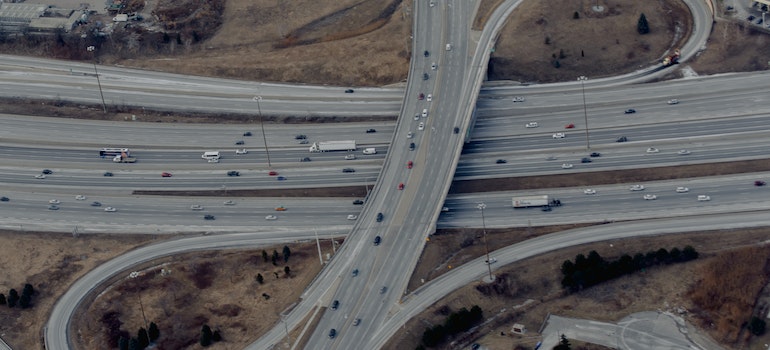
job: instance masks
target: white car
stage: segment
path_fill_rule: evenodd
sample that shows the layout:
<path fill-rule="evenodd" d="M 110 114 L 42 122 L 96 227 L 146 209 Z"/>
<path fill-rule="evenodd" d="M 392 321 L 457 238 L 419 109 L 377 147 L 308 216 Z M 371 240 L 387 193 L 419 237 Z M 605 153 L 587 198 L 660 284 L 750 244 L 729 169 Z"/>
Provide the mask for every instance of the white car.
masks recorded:
<path fill-rule="evenodd" d="M 537 128 L 539 126 L 537 122 L 531 122 L 526 124 L 526 128 Z"/>
<path fill-rule="evenodd" d="M 646 151 L 648 153 L 659 153 L 659 150 L 658 149 L 653 147 L 649 147 Z"/>
<path fill-rule="evenodd" d="M 647 194 L 642 197 L 646 200 L 656 200 L 657 198 L 657 196 L 652 194 Z"/>
<path fill-rule="evenodd" d="M 55 199 L 52 199 L 47 202 L 50 204 L 60 204 L 61 202 L 59 200 Z"/>
<path fill-rule="evenodd" d="M 447 207 L 442 207 L 441 212 L 448 212 L 451 210 Z"/>
<path fill-rule="evenodd" d="M 347 220 L 356 220 L 357 218 L 357 216 L 355 215 L 351 215 L 353 214 L 347 216 Z"/>
<path fill-rule="evenodd" d="M 558 132 L 560 133 L 556 133 L 552 135 L 552 138 L 555 139 L 559 139 L 564 138 L 566 137 L 565 133 L 564 133 Z"/>
<path fill-rule="evenodd" d="M 519 102 L 523 102 L 525 101 L 524 97 L 518 96 L 514 96 L 512 100 L 514 103 Z"/>
<path fill-rule="evenodd" d="M 204 208 L 200 205 L 194 204 L 196 205 L 191 205 L 190 209 L 193 210 L 203 210 Z"/>
<path fill-rule="evenodd" d="M 698 195 L 697 200 L 700 201 L 710 201 L 710 196 L 706 195 Z"/>
<path fill-rule="evenodd" d="M 573 164 L 567 163 L 563 163 L 561 166 L 562 169 L 569 169 L 573 168 Z"/>
<path fill-rule="evenodd" d="M 411 131 L 407 133 L 407 138 L 409 139 L 413 138 L 413 131 L 412 133 Z"/>
<path fill-rule="evenodd" d="M 39 179 L 44 179 L 47 177 L 43 174 L 39 174 L 34 176 L 36 177 L 34 178 Z"/>
<path fill-rule="evenodd" d="M 208 158 L 208 163 L 218 163 L 221 161 L 217 158 L 210 158 L 209 160 Z"/>
<path fill-rule="evenodd" d="M 677 104 L 679 103 L 678 99 L 671 99 L 667 101 L 667 104 L 672 105 Z"/>
<path fill-rule="evenodd" d="M 425 127 L 424 123 L 420 122 L 422 123 L 419 123 L 418 128 L 418 130 L 423 131 Z"/>
<path fill-rule="evenodd" d="M 428 111 L 427 109 L 423 109 L 421 115 L 424 119 L 425 118 L 428 116 Z"/>
<path fill-rule="evenodd" d="M 596 191 L 592 189 L 586 189 L 582 192 L 587 195 L 591 195 L 596 194 Z"/>
<path fill-rule="evenodd" d="M 356 158 L 357 157 L 353 154 L 349 154 L 345 156 L 345 160 L 355 160 Z"/>
<path fill-rule="evenodd" d="M 629 188 L 632 191 L 641 191 L 645 189 L 646 188 L 642 185 L 634 185 Z"/>
<path fill-rule="evenodd" d="M 675 191 L 678 193 L 684 193 L 689 192 L 689 188 L 685 187 L 683 187 L 679 186 L 681 187 L 677 187 Z"/>
<path fill-rule="evenodd" d="M 434 1 L 430 1 L 430 7 L 434 7 L 435 6 L 435 2 Z"/>
<path fill-rule="evenodd" d="M 77 200 L 85 200 L 88 198 L 84 195 L 76 195 L 75 198 Z"/>
<path fill-rule="evenodd" d="M 237 204 L 235 202 L 231 200 L 228 200 L 223 202 L 224 205 L 228 205 L 229 206 Z"/>
<path fill-rule="evenodd" d="M 265 220 L 276 220 L 277 218 L 277 216 L 273 215 L 267 215 L 265 218 Z"/>
<path fill-rule="evenodd" d="M 437 69 L 437 65 L 434 61 L 431 66 L 432 71 L 433 70 L 436 70 Z"/>
<path fill-rule="evenodd" d="M 417 113 L 414 117 L 414 120 L 419 120 L 420 119 L 420 115 L 418 114 Z"/>
<path fill-rule="evenodd" d="M 117 210 L 116 208 L 112 207 L 107 207 L 103 210 L 106 212 L 116 212 Z"/>
<path fill-rule="evenodd" d="M 432 94 L 428 94 L 426 98 L 427 102 L 432 102 Z"/>
<path fill-rule="evenodd" d="M 248 150 L 246 149 L 239 149 L 235 151 L 236 156 L 237 155 L 246 154 L 248 153 Z"/>
<path fill-rule="evenodd" d="M 493 264 L 497 262 L 497 259 L 495 258 L 491 258 L 487 261 L 488 260 L 485 260 L 485 264 Z"/>
<path fill-rule="evenodd" d="M 679 155 L 689 155 L 691 152 L 690 151 L 686 149 L 683 149 L 679 151 L 676 153 Z"/>

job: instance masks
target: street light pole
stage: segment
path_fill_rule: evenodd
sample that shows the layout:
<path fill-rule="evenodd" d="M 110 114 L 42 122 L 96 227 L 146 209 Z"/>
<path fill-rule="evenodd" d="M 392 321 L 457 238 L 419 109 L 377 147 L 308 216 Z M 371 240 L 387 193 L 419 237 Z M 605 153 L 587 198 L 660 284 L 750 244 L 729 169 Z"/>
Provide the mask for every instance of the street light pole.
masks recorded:
<path fill-rule="evenodd" d="M 255 96 L 254 99 L 257 103 L 258 107 L 259 118 L 260 122 L 261 130 L 263 137 L 264 143 L 267 159 L 268 164 L 268 168 L 271 168 L 271 163 L 269 153 L 264 126 L 263 121 L 261 110 L 260 101 L 262 100 L 262 96 Z"/>
<path fill-rule="evenodd" d="M 98 72 L 96 65 L 96 61 L 95 46 L 88 46 L 86 51 L 94 53 L 93 54 L 93 58 L 92 62 L 93 64 L 96 77 L 99 90 L 102 102 L 103 108 L 103 113 L 107 113 L 105 100 L 104 97 L 102 88 L 100 82 L 100 80 Z"/>
<path fill-rule="evenodd" d="M 489 283 L 494 281 L 492 274 L 491 267 L 491 262 L 489 254 L 489 250 L 487 242 L 487 235 L 485 227 L 485 223 L 484 210 L 486 208 L 486 204 L 480 202 L 477 207 L 481 212 L 482 219 L 483 235 L 485 247 L 486 257 L 486 261 L 488 269 L 489 277 Z"/>
<path fill-rule="evenodd" d="M 584 82 L 589 79 L 585 76 L 580 76 L 576 79 L 581 82 L 582 96 L 583 100 L 584 114 L 585 124 L 586 142 L 586 146 L 587 150 L 590 150 L 589 131 L 588 121 L 587 116 L 587 109 L 586 104 L 585 93 Z"/>

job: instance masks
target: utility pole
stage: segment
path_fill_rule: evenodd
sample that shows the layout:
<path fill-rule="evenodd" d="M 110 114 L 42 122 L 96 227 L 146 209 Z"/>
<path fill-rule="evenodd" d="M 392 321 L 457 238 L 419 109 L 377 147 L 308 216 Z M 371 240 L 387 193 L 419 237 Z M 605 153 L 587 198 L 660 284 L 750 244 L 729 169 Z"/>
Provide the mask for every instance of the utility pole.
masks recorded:
<path fill-rule="evenodd" d="M 322 254 L 321 250 L 320 243 L 317 230 L 318 229 L 314 228 L 315 235 L 317 246 L 319 256 L 319 260 L 322 267 L 324 263 L 323 262 Z"/>
<path fill-rule="evenodd" d="M 489 251 L 487 240 L 487 235 L 485 227 L 485 223 L 484 210 L 486 208 L 486 204 L 480 202 L 477 207 L 481 212 L 482 220 L 483 234 L 486 256 L 486 264 L 488 268 L 489 278 L 489 282 L 493 282 L 494 280 L 492 273 L 491 268 L 492 261 L 490 260 Z"/>
<path fill-rule="evenodd" d="M 254 99 L 257 103 L 260 123 L 262 135 L 263 137 L 266 154 L 268 164 L 268 168 L 271 168 L 271 164 L 267 142 L 266 137 L 261 110 L 260 101 L 262 100 L 262 96 L 259 96 L 259 95 L 254 97 Z"/>
<path fill-rule="evenodd" d="M 87 51 L 93 53 L 93 57 L 92 61 L 94 68 L 95 73 L 100 94 L 102 102 L 103 107 L 103 111 L 105 114 L 107 113 L 105 100 L 104 97 L 102 88 L 100 82 L 100 80 L 96 64 L 96 57 L 95 46 L 87 46 Z"/>
<path fill-rule="evenodd" d="M 589 79 L 585 76 L 581 76 L 577 78 L 581 83 L 582 93 L 584 112 L 585 125 L 586 141 L 586 146 L 587 150 L 590 150 L 589 131 L 588 121 L 587 116 L 587 109 L 586 104 L 585 93 L 584 82 L 588 80 Z"/>

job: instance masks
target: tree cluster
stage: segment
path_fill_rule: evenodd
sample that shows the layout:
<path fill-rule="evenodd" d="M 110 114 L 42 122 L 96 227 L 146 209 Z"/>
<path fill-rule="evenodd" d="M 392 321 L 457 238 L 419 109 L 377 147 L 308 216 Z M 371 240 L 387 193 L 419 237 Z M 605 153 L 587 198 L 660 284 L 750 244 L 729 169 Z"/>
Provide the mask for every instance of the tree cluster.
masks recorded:
<path fill-rule="evenodd" d="M 136 337 L 128 337 L 127 332 L 118 338 L 117 346 L 119 350 L 139 350 L 144 349 L 159 338 L 160 334 L 158 326 L 153 322 L 151 322 L 148 330 L 143 327 L 140 327 Z"/>
<path fill-rule="evenodd" d="M 202 327 L 199 339 L 200 346 L 206 347 L 210 345 L 215 342 L 221 341 L 222 339 L 220 332 L 217 330 L 213 332 L 208 325 L 204 324 Z"/>
<path fill-rule="evenodd" d="M 610 280 L 642 270 L 648 267 L 684 262 L 697 259 L 699 253 L 691 246 L 687 246 L 681 250 L 675 247 L 668 251 L 662 247 L 656 251 L 650 251 L 646 254 L 638 253 L 632 257 L 626 253 L 618 259 L 613 261 L 607 261 L 595 251 L 591 251 L 587 257 L 581 253 L 577 255 L 574 262 L 567 260 L 562 263 L 561 270 L 563 277 L 561 286 L 572 293 L 592 286 Z"/>
<path fill-rule="evenodd" d="M 482 310 L 478 305 L 474 305 L 470 311 L 464 308 L 457 312 L 453 312 L 448 316 L 443 325 L 437 325 L 425 330 L 422 337 L 422 345 L 427 348 L 431 348 L 439 346 L 445 342 L 447 338 L 468 330 L 483 320 Z"/>
<path fill-rule="evenodd" d="M 29 308 L 31 305 L 32 297 L 35 291 L 31 284 L 28 283 L 24 285 L 21 296 L 18 293 L 16 289 L 10 289 L 7 298 L 4 294 L 0 293 L 0 305 L 6 304 L 10 309 L 18 305 L 24 309 Z"/>

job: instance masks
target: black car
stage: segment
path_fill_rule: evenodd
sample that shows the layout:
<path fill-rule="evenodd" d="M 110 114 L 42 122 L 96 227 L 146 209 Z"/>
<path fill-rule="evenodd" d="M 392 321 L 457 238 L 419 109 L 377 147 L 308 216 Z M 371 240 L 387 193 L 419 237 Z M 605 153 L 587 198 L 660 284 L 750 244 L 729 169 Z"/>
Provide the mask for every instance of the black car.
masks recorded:
<path fill-rule="evenodd" d="M 347 89 L 346 88 L 345 93 L 354 93 L 354 90 L 352 89 Z"/>
<path fill-rule="evenodd" d="M 353 168 L 343 168 L 342 171 L 344 173 L 351 173 L 355 172 L 355 169 Z"/>
<path fill-rule="evenodd" d="M 298 140 L 302 140 L 307 139 L 307 136 L 303 134 L 297 134 L 299 135 L 295 135 L 295 139 Z"/>
<path fill-rule="evenodd" d="M 109 172 L 105 172 L 103 175 L 103 176 L 108 177 L 112 177 L 113 175 L 113 173 Z"/>
<path fill-rule="evenodd" d="M 48 175 L 48 174 L 52 174 L 53 172 L 53 171 L 49 169 L 45 169 L 41 171 L 43 172 L 41 173 Z"/>
<path fill-rule="evenodd" d="M 0 201 L 4 202 L 8 202 L 9 200 L 9 198 L 5 196 L 1 197 L 0 196 Z"/>
<path fill-rule="evenodd" d="M 356 205 L 363 205 L 364 203 L 364 201 L 359 199 L 357 199 L 353 201 L 353 204 Z"/>
<path fill-rule="evenodd" d="M 243 145 L 244 143 L 244 141 L 243 140 L 239 140 L 234 143 L 236 145 Z"/>
<path fill-rule="evenodd" d="M 425 50 L 424 53 L 424 57 L 429 57 L 430 55 L 429 51 Z"/>
<path fill-rule="evenodd" d="M 508 162 L 504 159 L 497 159 L 496 162 L 496 164 L 504 164 Z"/>
<path fill-rule="evenodd" d="M 460 130 L 459 127 L 454 127 L 453 132 L 456 134 L 458 134 Z"/>
<path fill-rule="evenodd" d="M 376 221 L 379 222 L 383 221 L 384 216 L 383 215 L 381 212 L 377 214 Z M 379 240 L 379 235 L 378 238 Z"/>
<path fill-rule="evenodd" d="M 371 128 L 369 129 L 368 130 L 367 128 L 366 133 L 375 133 L 376 131 L 375 129 Z"/>
<path fill-rule="evenodd" d="M 329 337 L 330 339 L 334 339 L 336 336 L 336 331 L 335 329 L 331 329 L 329 333 Z"/>
<path fill-rule="evenodd" d="M 628 109 L 623 113 L 627 114 L 631 114 L 636 113 L 636 110 L 634 109 Z"/>
<path fill-rule="evenodd" d="M 415 147 L 415 143 L 411 142 L 413 143 L 410 143 L 409 148 L 410 151 L 413 151 L 414 150 L 416 146 Z"/>
<path fill-rule="evenodd" d="M 586 157 L 585 157 L 581 159 L 581 163 L 590 163 L 593 161 L 590 158 Z"/>
<path fill-rule="evenodd" d="M 590 157 L 599 157 L 602 155 L 598 152 L 592 152 L 590 155 Z"/>
<path fill-rule="evenodd" d="M 377 246 L 381 243 L 381 238 L 380 236 L 376 236 L 374 240 L 374 245 Z"/>
<path fill-rule="evenodd" d="M 204 219 L 207 220 L 215 220 L 215 216 L 214 215 L 206 214 L 208 215 L 204 215 Z"/>
<path fill-rule="evenodd" d="M 303 157 L 305 158 L 301 158 L 300 162 L 307 162 L 311 161 L 311 158 L 309 157 Z"/>
<path fill-rule="evenodd" d="M 358 276 L 359 272 L 359 270 L 358 269 L 354 269 L 352 272 L 352 276 L 354 277 Z"/>
<path fill-rule="evenodd" d="M 252 133 L 248 131 L 246 132 L 245 133 L 244 131 L 243 136 L 248 136 L 246 137 L 252 136 Z"/>
<path fill-rule="evenodd" d="M 423 76 L 423 80 L 429 80 L 429 75 L 428 73 L 424 73 Z"/>
<path fill-rule="evenodd" d="M 339 302 L 338 300 L 334 300 L 331 306 L 332 310 L 337 310 L 339 306 Z"/>
<path fill-rule="evenodd" d="M 240 173 L 237 171 L 228 171 L 227 174 L 229 176 L 240 176 Z"/>
<path fill-rule="evenodd" d="M 617 142 L 626 142 L 628 141 L 627 137 L 623 136 L 619 137 L 616 141 Z"/>

